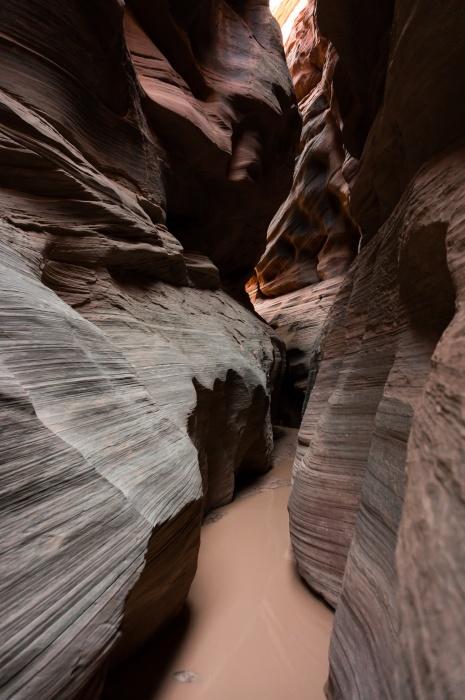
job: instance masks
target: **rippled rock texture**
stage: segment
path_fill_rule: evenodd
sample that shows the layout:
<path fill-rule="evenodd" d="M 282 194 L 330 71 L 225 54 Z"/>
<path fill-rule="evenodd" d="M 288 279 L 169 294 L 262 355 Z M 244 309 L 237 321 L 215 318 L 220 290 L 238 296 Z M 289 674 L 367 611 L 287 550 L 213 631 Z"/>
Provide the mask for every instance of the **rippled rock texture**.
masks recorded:
<path fill-rule="evenodd" d="M 1 256 L 0 343 L 2 551 L 1 697 L 16 699 L 98 697 L 107 666 L 130 653 L 182 604 L 195 571 L 202 513 L 233 498 L 235 475 L 242 470 L 267 471 L 272 445 L 268 402 L 280 358 L 280 347 L 264 325 L 222 289 L 237 291 L 264 249 L 266 224 L 287 193 L 298 120 L 276 23 L 262 2 L 118 2 L 3 0 L 0 10 L 0 206 Z"/>
<path fill-rule="evenodd" d="M 464 75 L 465 45 L 463 31 L 465 11 L 462 3 L 432 4 L 422 0 L 380 3 L 322 0 L 318 6 L 319 27 L 334 44 L 341 57 L 333 81 L 344 121 L 344 139 L 353 156 L 361 156 L 360 168 L 351 189 L 351 212 L 362 230 L 361 251 L 342 285 L 323 332 L 319 370 L 303 421 L 290 505 L 291 533 L 300 572 L 307 582 L 337 608 L 330 653 L 330 675 L 327 690 L 330 700 L 461 699 L 465 680 L 464 649 L 465 514 L 463 465 L 464 453 L 465 397 L 462 306 L 465 262 L 465 153 L 461 143 L 465 135 Z"/>
<path fill-rule="evenodd" d="M 289 190 L 291 182 L 295 139 L 300 121 L 291 93 L 289 77 L 283 65 L 283 52 L 279 30 L 266 4 L 259 0 L 223 0 L 188 3 L 176 0 L 154 3 L 149 0 L 131 0 L 125 19 L 125 32 L 134 65 L 144 92 L 143 104 L 151 126 L 167 151 L 167 171 L 166 182 L 168 227 L 185 248 L 207 254 L 220 269 L 223 283 L 241 296 L 249 272 L 264 250 L 264 233 L 271 218 Z"/>
<path fill-rule="evenodd" d="M 349 190 L 344 162 L 347 155 L 343 145 L 338 124 L 339 117 L 337 104 L 334 98 L 332 80 L 336 59 L 334 48 L 319 34 L 314 15 L 314 3 L 310 3 L 299 16 L 286 46 L 287 57 L 303 119 L 303 129 L 292 189 L 288 197 L 270 225 L 265 252 L 256 268 L 258 288 L 262 296 L 274 297 L 345 273 L 354 257 L 359 240 L 348 209 Z"/>
<path fill-rule="evenodd" d="M 333 88 L 333 77 L 337 56 L 331 44 L 320 34 L 316 20 L 316 3 L 312 0 L 299 15 L 286 45 L 287 59 L 303 119 L 303 129 L 291 192 L 271 223 L 268 234 L 266 251 L 256 267 L 255 276 L 247 284 L 257 312 L 275 328 L 286 343 L 288 352 L 287 396 L 282 398 L 283 421 L 298 427 L 309 374 L 315 371 L 321 329 L 339 286 L 357 251 L 359 233 L 349 211 L 349 184 L 356 167 L 356 161 L 348 156 L 343 144 L 339 123 L 339 111 Z"/>
<path fill-rule="evenodd" d="M 284 42 L 286 42 L 293 29 L 296 20 L 299 14 L 307 4 L 308 0 L 269 0 L 270 9 L 280 25 Z"/>

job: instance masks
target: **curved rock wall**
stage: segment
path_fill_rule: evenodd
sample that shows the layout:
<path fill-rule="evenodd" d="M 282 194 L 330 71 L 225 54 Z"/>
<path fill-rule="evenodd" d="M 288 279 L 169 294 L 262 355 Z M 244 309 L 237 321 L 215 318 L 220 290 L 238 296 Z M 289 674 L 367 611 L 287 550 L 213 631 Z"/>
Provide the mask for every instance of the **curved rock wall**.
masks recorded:
<path fill-rule="evenodd" d="M 108 665 L 132 652 L 181 606 L 195 572 L 202 512 L 232 498 L 237 471 L 268 469 L 272 444 L 269 410 L 270 395 L 281 359 L 281 346 L 262 322 L 226 294 L 221 285 L 236 291 L 264 248 L 266 224 L 286 193 L 298 120 L 277 27 L 263 2 L 201 2 L 189 9 L 185 3 L 99 2 L 40 0 L 4 0 L 0 10 L 0 202 L 1 258 L 0 343 L 2 550 L 1 697 L 16 699 L 98 697 Z"/>
<path fill-rule="evenodd" d="M 283 68 L 283 51 L 278 27 L 266 3 L 259 0 L 185 3 L 178 0 L 165 0 L 155 4 L 148 0 L 130 0 L 125 19 L 125 33 L 137 74 L 144 91 L 143 104 L 151 126 L 166 149 L 167 224 L 170 230 L 187 250 L 196 250 L 208 255 L 220 269 L 223 283 L 240 297 L 244 296 L 243 286 L 253 266 L 264 250 L 264 232 L 277 207 L 287 195 L 291 182 L 295 139 L 300 121 L 297 109 L 290 95 L 291 88 L 288 73 Z"/>
<path fill-rule="evenodd" d="M 291 192 L 271 223 L 268 231 L 266 251 L 256 267 L 257 286 L 261 297 L 275 297 L 344 274 L 353 260 L 358 245 L 358 233 L 349 213 L 349 188 L 347 178 L 351 168 L 345 167 L 346 153 L 340 134 L 338 107 L 334 97 L 332 80 L 337 57 L 333 47 L 320 34 L 315 19 L 315 3 L 311 1 L 299 16 L 286 46 L 287 58 L 303 119 L 303 127 L 299 152 Z"/>
<path fill-rule="evenodd" d="M 299 15 L 286 45 L 287 59 L 303 119 L 303 128 L 292 188 L 288 197 L 270 224 L 265 252 L 255 269 L 255 276 L 247 284 L 256 310 L 278 333 L 287 345 L 288 368 L 285 391 L 281 400 L 281 420 L 298 428 L 309 375 L 315 371 L 321 329 L 343 278 L 357 251 L 359 233 L 349 211 L 349 183 L 356 168 L 356 161 L 348 156 L 342 141 L 338 108 L 333 89 L 333 77 L 337 56 L 331 44 L 320 34 L 315 16 L 316 3 L 312 0 Z"/>
<path fill-rule="evenodd" d="M 333 80 L 344 120 L 345 143 L 356 157 L 362 152 L 359 172 L 351 188 L 351 212 L 362 229 L 361 252 L 344 281 L 324 328 L 318 374 L 304 417 L 290 503 L 291 534 L 301 576 L 337 608 L 330 654 L 330 674 L 327 691 L 331 700 L 462 698 L 465 673 L 460 651 L 465 644 L 463 607 L 464 553 L 463 456 L 464 397 L 461 308 L 465 210 L 464 169 L 465 105 L 459 97 L 464 91 L 465 42 L 463 36 L 465 13 L 462 3 L 432 4 L 424 0 L 382 3 L 379 9 L 372 4 L 319 0 L 319 25 L 341 56 Z"/>

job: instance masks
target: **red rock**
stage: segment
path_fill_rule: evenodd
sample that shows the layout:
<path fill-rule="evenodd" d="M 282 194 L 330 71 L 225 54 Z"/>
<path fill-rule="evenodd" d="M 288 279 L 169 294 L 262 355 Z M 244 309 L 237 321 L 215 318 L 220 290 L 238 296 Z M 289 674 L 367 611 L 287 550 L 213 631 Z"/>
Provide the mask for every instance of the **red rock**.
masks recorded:
<path fill-rule="evenodd" d="M 307 97 L 312 90 L 317 87 L 322 78 L 322 72 L 324 68 L 328 46 L 328 41 L 320 34 L 316 20 L 316 1 L 312 0 L 299 14 L 285 45 L 286 57 L 298 101 Z"/>
<path fill-rule="evenodd" d="M 165 0 L 155 6 L 147 0 L 130 0 L 125 22 L 125 32 L 135 67 L 145 94 L 144 105 L 150 124 L 167 150 L 166 182 L 168 226 L 185 247 L 208 255 L 218 267 L 225 284 L 238 290 L 265 248 L 264 234 L 271 218 L 290 189 L 295 141 L 299 121 L 287 72 L 283 68 L 283 58 L 279 30 L 266 5 L 255 0 L 244 3 L 222 1 L 213 3 L 203 0 L 191 7 Z"/>
<path fill-rule="evenodd" d="M 268 470 L 272 446 L 269 397 L 280 369 L 281 345 L 264 324 L 220 288 L 221 281 L 236 290 L 264 249 L 266 224 L 285 194 L 291 173 L 292 145 L 298 134 L 295 104 L 276 25 L 263 3 L 158 3 L 149 3 L 106 0 L 98 3 L 4 0 L 0 12 L 0 112 L 1 346 L 0 350 L 2 526 L 2 671 L 0 695 L 6 698 L 98 698 L 108 666 L 130 654 L 182 605 L 196 568 L 201 518 L 206 509 L 232 499 L 236 474 L 247 470 L 258 473 Z"/>
<path fill-rule="evenodd" d="M 320 34 L 315 21 L 315 3 L 311 2 L 300 14 L 286 46 L 288 64 L 300 99 L 299 107 L 303 116 L 303 132 L 291 192 L 270 225 L 266 251 L 256 267 L 255 278 L 250 280 L 248 288 L 258 312 L 278 333 L 287 344 L 287 384 L 281 397 L 281 419 L 294 426 L 299 426 L 301 407 L 305 396 L 309 372 L 314 373 L 320 333 L 340 284 L 356 253 L 360 234 L 349 213 L 349 179 L 353 178 L 342 142 L 337 103 L 333 94 L 332 80 L 336 58 L 335 50 Z"/>
<path fill-rule="evenodd" d="M 300 425 L 304 404 L 309 391 L 309 386 L 318 371 L 320 354 L 321 333 L 328 314 L 334 302 L 343 278 L 336 277 L 271 299 L 255 298 L 254 305 L 256 312 L 275 330 L 285 347 L 285 369 L 283 373 L 281 390 L 274 400 L 275 414 L 275 422 L 287 425 Z"/>
<path fill-rule="evenodd" d="M 351 210 L 362 229 L 361 250 L 343 284 L 324 328 L 319 370 L 304 417 L 290 503 L 291 533 L 300 571 L 307 582 L 337 608 L 330 654 L 330 672 L 327 693 L 330 700 L 412 698 L 462 698 L 465 673 L 461 651 L 464 645 L 463 570 L 463 456 L 463 396 L 461 339 L 463 327 L 461 308 L 465 208 L 463 130 L 465 107 L 463 102 L 465 47 L 462 30 L 465 10 L 460 2 L 432 5 L 422 0 L 396 2 L 392 25 L 387 5 L 375 10 L 373 4 L 323 0 L 318 5 L 320 26 L 337 48 L 351 99 L 343 104 L 337 74 L 335 78 L 347 146 L 356 154 L 363 148 L 360 167 L 352 186 Z M 382 45 L 386 37 L 390 38 L 388 61 Z M 386 72 L 385 90 L 375 89 Z"/>
<path fill-rule="evenodd" d="M 358 232 L 352 221 L 348 206 L 349 187 L 342 171 L 346 155 L 340 136 L 338 110 L 332 94 L 332 80 L 336 57 L 334 50 L 318 32 L 314 25 L 313 2 L 300 15 L 287 47 L 290 69 L 302 97 L 299 107 L 303 115 L 303 127 L 299 157 L 297 161 L 291 192 L 272 222 L 268 232 L 267 248 L 256 268 L 259 291 L 263 296 L 275 296 L 343 274 L 348 268 L 355 255 L 358 239 Z M 305 73 L 304 64 L 309 67 Z"/>

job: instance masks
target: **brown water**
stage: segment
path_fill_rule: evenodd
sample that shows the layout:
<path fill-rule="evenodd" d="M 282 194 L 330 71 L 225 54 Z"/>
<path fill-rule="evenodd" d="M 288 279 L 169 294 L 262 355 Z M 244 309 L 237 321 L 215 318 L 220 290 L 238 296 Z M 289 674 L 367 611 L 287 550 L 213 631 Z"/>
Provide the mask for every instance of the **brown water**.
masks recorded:
<path fill-rule="evenodd" d="M 314 597 L 302 583 L 295 572 L 289 541 L 287 507 L 290 473 L 295 445 L 295 431 L 289 431 L 277 442 L 274 468 L 268 475 L 247 489 L 231 504 L 211 514 L 203 528 L 198 571 L 191 589 L 185 613 L 160 641 L 149 646 L 113 686 L 111 696 L 116 700 L 128 698 L 136 700 L 323 700 L 332 613 L 322 602 Z"/>

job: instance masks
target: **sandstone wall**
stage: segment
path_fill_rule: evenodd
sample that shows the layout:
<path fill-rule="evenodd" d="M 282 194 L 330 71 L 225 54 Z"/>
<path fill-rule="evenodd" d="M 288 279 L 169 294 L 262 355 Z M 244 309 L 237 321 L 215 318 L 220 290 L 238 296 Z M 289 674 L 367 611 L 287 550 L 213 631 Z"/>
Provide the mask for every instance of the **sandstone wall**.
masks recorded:
<path fill-rule="evenodd" d="M 132 652 L 182 605 L 195 571 L 202 512 L 233 498 L 235 475 L 242 470 L 262 472 L 269 467 L 272 442 L 269 412 L 270 396 L 280 361 L 280 344 L 260 321 L 223 290 L 237 293 L 264 248 L 267 223 L 288 191 L 298 119 L 277 26 L 263 2 L 149 2 L 24 0 L 3 0 L 0 12 L 0 226 L 1 230 L 0 367 L 2 542 L 1 698 L 98 698 L 107 666 Z"/>
<path fill-rule="evenodd" d="M 256 310 L 276 330 L 287 346 L 287 384 L 281 400 L 281 420 L 299 427 L 309 374 L 315 373 L 321 329 L 339 286 L 357 251 L 359 232 L 349 213 L 349 183 L 356 167 L 356 161 L 348 157 L 342 141 L 338 107 L 333 88 L 333 77 L 337 57 L 334 49 L 319 31 L 315 15 L 317 4 L 312 0 L 299 15 L 286 45 L 287 60 L 303 120 L 301 140 L 290 194 L 270 224 L 265 252 L 256 267 L 255 276 L 247 284 Z"/>
<path fill-rule="evenodd" d="M 465 209 L 464 172 L 464 82 L 465 42 L 463 36 L 465 10 L 459 1 L 443 5 L 422 0 L 380 3 L 322 0 L 318 4 L 319 29 L 332 41 L 340 57 L 333 79 L 344 122 L 344 141 L 354 156 L 361 156 L 359 172 L 351 188 L 351 212 L 362 231 L 361 252 L 344 281 L 324 329 L 319 370 L 302 424 L 300 440 L 306 450 L 297 457 L 290 507 L 291 533 L 300 572 L 307 582 L 337 608 L 330 655 L 329 699 L 460 699 L 463 694 L 465 670 L 460 650 L 464 647 L 463 583 L 464 571 L 463 433 L 464 413 L 462 289 Z"/>

